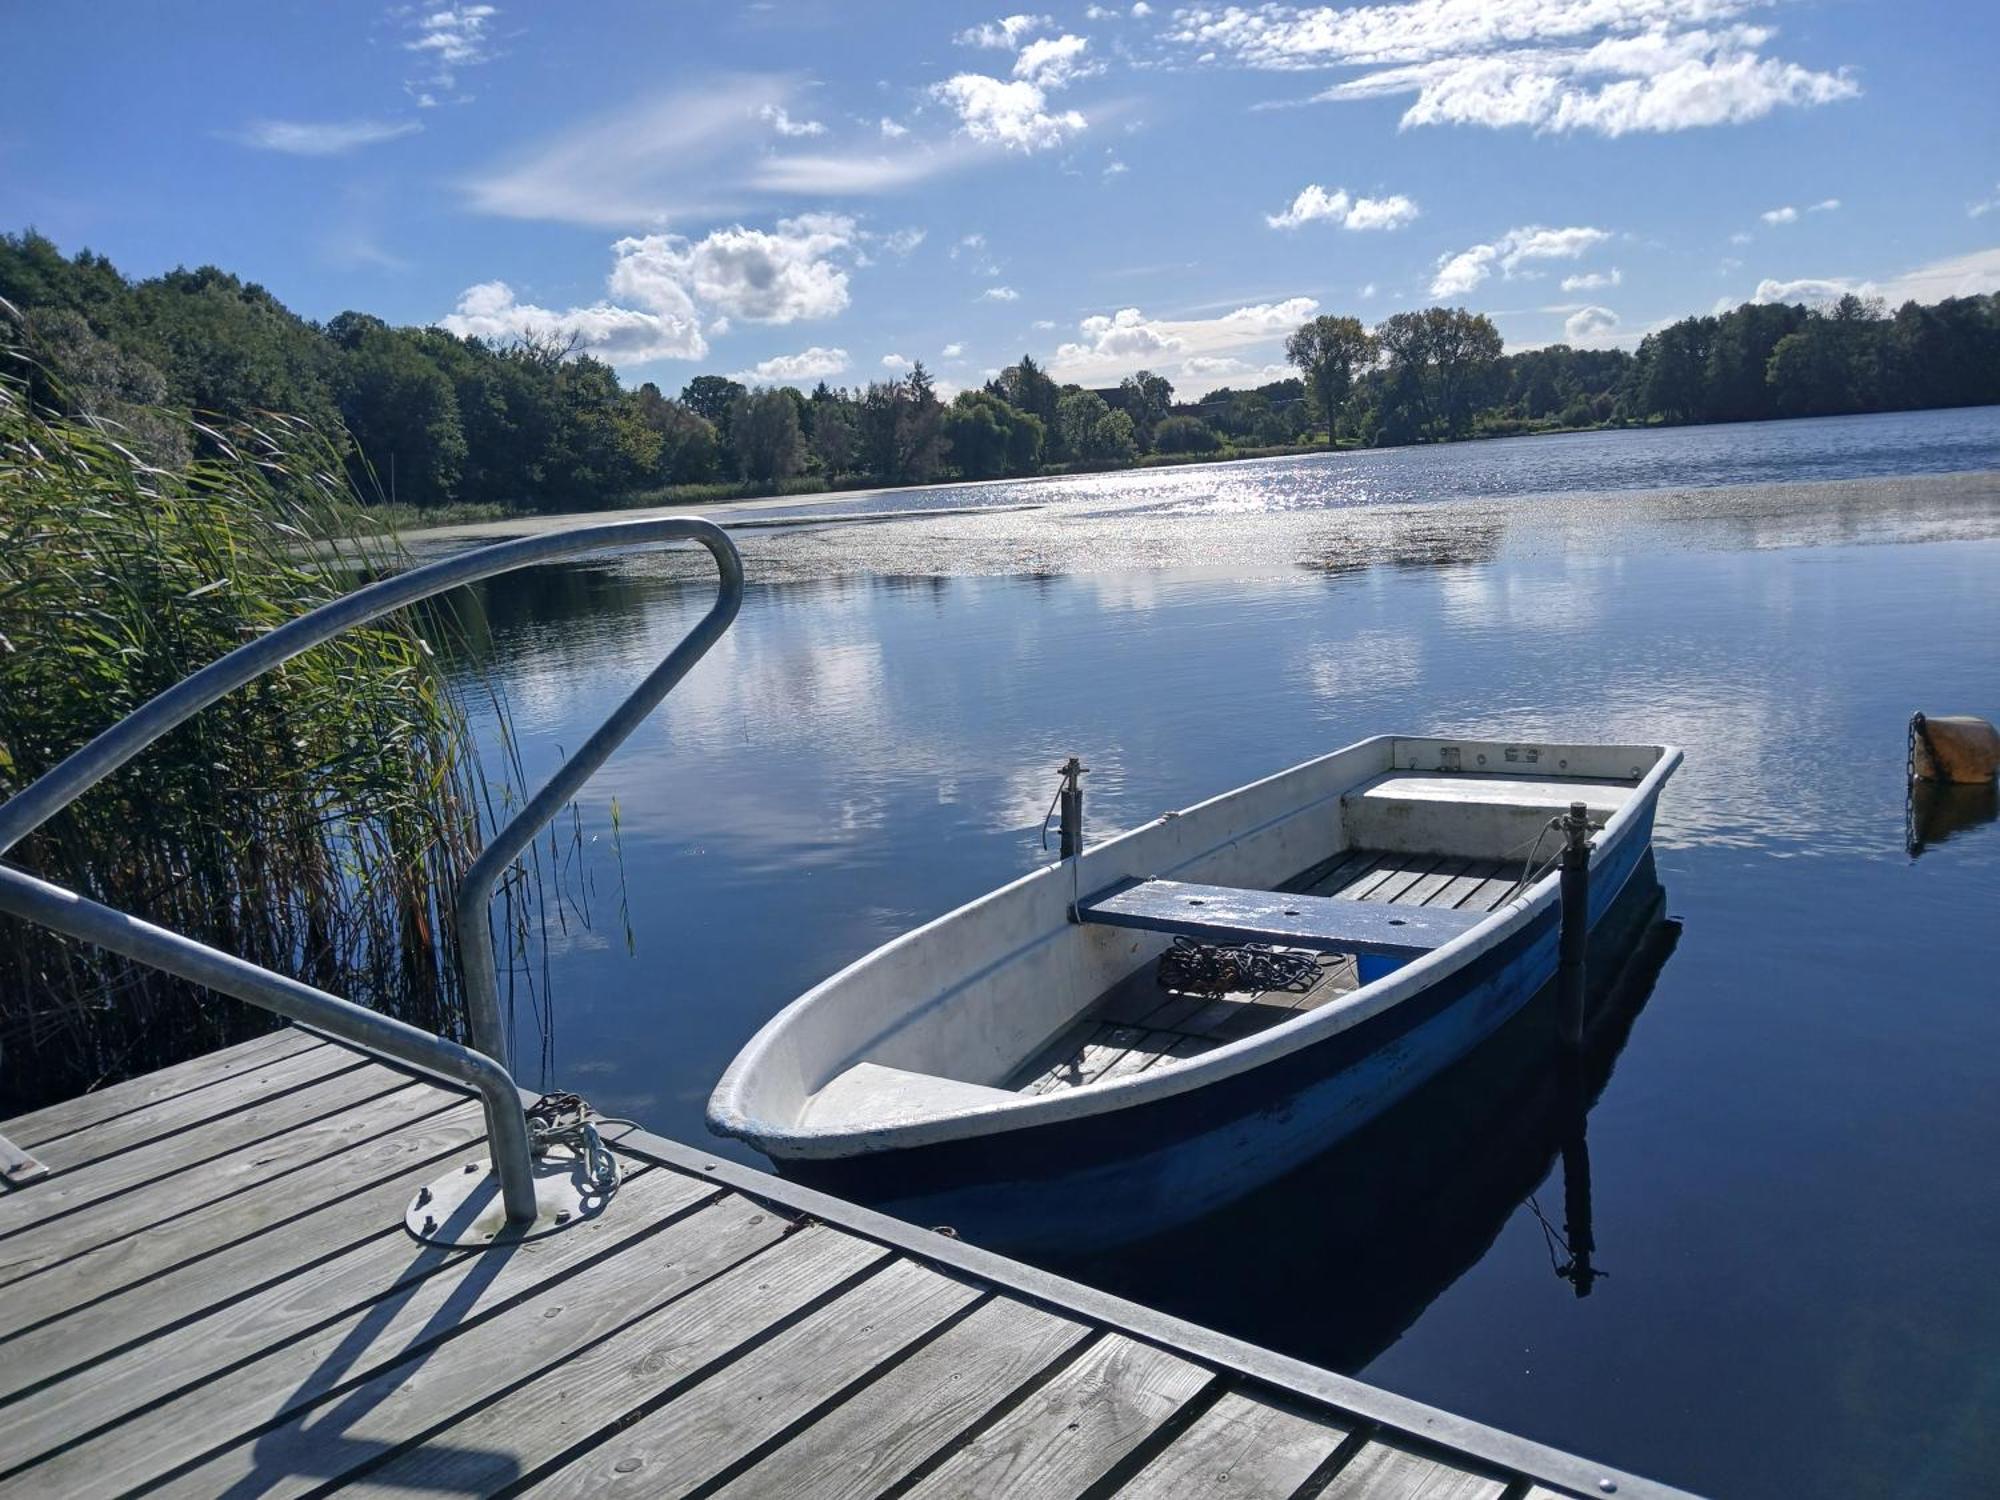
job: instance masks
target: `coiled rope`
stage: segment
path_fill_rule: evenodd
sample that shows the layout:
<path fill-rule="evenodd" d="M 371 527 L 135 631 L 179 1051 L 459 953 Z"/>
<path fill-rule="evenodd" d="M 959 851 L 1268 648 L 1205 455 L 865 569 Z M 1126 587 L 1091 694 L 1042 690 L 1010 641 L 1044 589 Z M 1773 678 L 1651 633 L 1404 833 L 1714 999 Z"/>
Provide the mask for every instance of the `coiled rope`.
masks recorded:
<path fill-rule="evenodd" d="M 1314 987 L 1326 967 L 1318 955 L 1280 951 L 1255 943 L 1232 945 L 1202 943 L 1185 936 L 1176 936 L 1172 947 L 1160 955 L 1156 980 L 1161 987 L 1210 996 L 1246 991 L 1302 993 Z"/>

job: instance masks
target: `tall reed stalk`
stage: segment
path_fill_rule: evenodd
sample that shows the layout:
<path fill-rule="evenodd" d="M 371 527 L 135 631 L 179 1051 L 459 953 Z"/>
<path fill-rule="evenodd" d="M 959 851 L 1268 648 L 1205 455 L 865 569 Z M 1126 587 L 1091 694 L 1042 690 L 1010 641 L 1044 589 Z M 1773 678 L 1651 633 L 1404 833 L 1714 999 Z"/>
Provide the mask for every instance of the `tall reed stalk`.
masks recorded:
<path fill-rule="evenodd" d="M 417 626 L 389 620 L 313 649 L 196 716 L 14 849 L 9 860 L 89 896 L 440 1033 L 463 1034 L 450 894 L 477 847 L 483 788 L 461 711 Z M 54 414 L 31 400 L 24 355 L 0 350 L 0 799 L 12 795 L 81 744 L 190 671 L 351 587 L 353 573 L 400 565 L 391 541 L 365 541 L 337 453 L 311 430 L 276 416 L 247 431 L 196 428 L 198 458 L 163 468 L 147 463 L 109 423 Z M 254 1034 L 273 1023 L 262 1011 L 0 917 L 0 1116 Z"/>

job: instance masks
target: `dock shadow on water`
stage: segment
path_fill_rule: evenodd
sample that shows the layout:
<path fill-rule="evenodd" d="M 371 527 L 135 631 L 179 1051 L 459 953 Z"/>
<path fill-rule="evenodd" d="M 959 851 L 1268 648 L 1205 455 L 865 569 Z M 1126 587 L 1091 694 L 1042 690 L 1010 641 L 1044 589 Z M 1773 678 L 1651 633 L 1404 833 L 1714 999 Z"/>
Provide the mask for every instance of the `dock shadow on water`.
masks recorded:
<path fill-rule="evenodd" d="M 1593 934 L 1589 959 L 1589 1027 L 1584 1048 L 1574 1054 L 1559 1043 L 1555 987 L 1548 984 L 1492 1037 L 1395 1107 L 1303 1167 L 1204 1219 L 1116 1251 L 1046 1261 L 1052 1270 L 1342 1373 L 1359 1372 L 1395 1343 L 1433 1301 L 1487 1254 L 1509 1219 L 1525 1209 L 1541 1221 L 1552 1277 L 1567 1281 L 1579 1299 L 1617 1268 L 1617 1227 L 1592 1224 L 1587 1119 L 1680 936 L 1680 923 L 1665 915 L 1665 898 L 1650 852 Z"/>

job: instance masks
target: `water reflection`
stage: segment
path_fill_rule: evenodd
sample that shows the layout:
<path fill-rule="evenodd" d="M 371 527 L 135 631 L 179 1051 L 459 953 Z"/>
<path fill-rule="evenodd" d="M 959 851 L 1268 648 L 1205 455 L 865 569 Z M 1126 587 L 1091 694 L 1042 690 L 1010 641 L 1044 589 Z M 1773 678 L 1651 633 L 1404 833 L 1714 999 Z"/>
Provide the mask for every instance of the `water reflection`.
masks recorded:
<path fill-rule="evenodd" d="M 2000 819 L 2000 784 L 1943 784 L 1911 780 L 1905 846 L 1912 859 L 1957 835 Z"/>
<path fill-rule="evenodd" d="M 1544 1214 L 1553 1271 L 1582 1298 L 1606 1272 L 1597 1260 L 1599 1229 L 1592 1221 L 1586 1122 L 1678 937 L 1678 924 L 1664 917 L 1665 896 L 1649 858 L 1592 938 L 1591 1027 L 1585 1050 L 1572 1058 L 1557 1044 L 1554 992 L 1546 989 L 1486 1043 L 1368 1127 L 1305 1167 L 1208 1219 L 1115 1253 L 1056 1263 L 1054 1269 L 1338 1371 L 1359 1371 L 1399 1338 L 1433 1300 L 1487 1253 L 1502 1227 L 1554 1179 L 1560 1183 L 1560 1219 Z"/>

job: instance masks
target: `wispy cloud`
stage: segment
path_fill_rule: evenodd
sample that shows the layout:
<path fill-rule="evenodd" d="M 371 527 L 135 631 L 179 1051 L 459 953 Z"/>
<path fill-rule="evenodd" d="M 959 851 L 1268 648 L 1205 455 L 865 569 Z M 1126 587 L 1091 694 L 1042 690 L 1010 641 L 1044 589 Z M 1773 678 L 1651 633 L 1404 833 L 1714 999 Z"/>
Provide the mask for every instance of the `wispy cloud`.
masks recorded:
<path fill-rule="evenodd" d="M 953 40 L 960 46 L 1012 50 L 1018 49 L 1026 37 L 1053 25 L 1053 18 L 1047 15 L 1014 14 L 992 22 L 979 24 L 959 32 Z"/>
<path fill-rule="evenodd" d="M 783 106 L 768 102 L 759 109 L 759 118 L 768 123 L 777 134 L 786 137 L 817 137 L 827 134 L 827 127 L 821 122 L 814 120 L 794 120 Z"/>
<path fill-rule="evenodd" d="M 1758 216 L 1765 224 L 1774 226 L 1796 222 L 1799 217 L 1799 212 L 1794 206 L 1787 205 L 1765 211 Z"/>
<path fill-rule="evenodd" d="M 1614 267 L 1605 272 L 1578 273 L 1567 276 L 1560 282 L 1561 289 L 1566 292 L 1597 290 L 1619 286 L 1622 281 L 1622 272 Z"/>
<path fill-rule="evenodd" d="M 737 372 L 733 378 L 747 382 L 779 383 L 823 379 L 841 374 L 849 368 L 850 358 L 846 349 L 813 346 L 794 354 L 780 355 L 758 362 L 748 370 Z"/>
<path fill-rule="evenodd" d="M 1921 265 L 1880 281 L 1850 276 L 1809 276 L 1790 279 L 1766 278 L 1758 284 L 1752 298 L 1759 303 L 1826 302 L 1850 293 L 1867 298 L 1880 297 L 1893 309 L 1908 301 L 1930 304 L 1956 297 L 1965 297 L 2000 292 L 2000 246 Z"/>
<path fill-rule="evenodd" d="M 980 301 L 1011 302 L 1018 300 L 1020 294 L 1010 286 L 1001 285 L 987 287 L 980 295 Z"/>
<path fill-rule="evenodd" d="M 1315 299 L 1301 296 L 1274 302 L 1239 306 L 1218 317 L 1199 319 L 1153 319 L 1134 306 L 1087 317 L 1077 325 L 1077 338 L 1061 344 L 1050 358 L 1050 370 L 1058 379 L 1090 385 L 1106 383 L 1148 367 L 1193 390 L 1210 388 L 1228 376 L 1258 369 L 1257 364 L 1243 359 L 1247 353 L 1261 349 L 1275 357 L 1278 341 L 1319 309 Z"/>
<path fill-rule="evenodd" d="M 1273 228 L 1290 230 L 1312 222 L 1327 221 L 1349 230 L 1390 230 L 1404 226 L 1419 216 L 1416 202 L 1401 194 L 1380 198 L 1352 197 L 1343 189 L 1328 190 L 1316 184 L 1310 184 L 1299 192 L 1289 207 L 1277 214 L 1266 215 L 1266 223 Z"/>
<path fill-rule="evenodd" d="M 490 34 L 492 21 L 499 13 L 498 7 L 487 4 L 414 6 L 406 15 L 406 24 L 413 34 L 403 43 L 405 50 L 418 54 L 428 65 L 428 71 L 407 85 L 419 104 L 428 107 L 442 102 L 434 91 L 455 89 L 459 71 L 488 63 L 498 54 Z"/>
<path fill-rule="evenodd" d="M 1996 184 L 1994 196 L 1968 204 L 1967 216 L 1976 219 L 2000 209 L 2000 184 Z"/>
<path fill-rule="evenodd" d="M 1610 238 L 1608 231 L 1588 226 L 1555 227 L 1528 226 L 1511 229 L 1495 242 L 1476 245 L 1466 250 L 1440 257 L 1430 290 L 1436 298 L 1461 296 L 1485 282 L 1497 265 L 1505 276 L 1513 276 L 1524 262 L 1532 260 L 1575 259 Z"/>
<path fill-rule="evenodd" d="M 232 139 L 254 148 L 304 156 L 336 156 L 417 133 L 423 128 L 418 122 L 375 119 L 318 122 L 271 120 L 254 121 L 233 135 Z"/>
<path fill-rule="evenodd" d="M 1462 0 L 1411 0 L 1334 9 L 1267 4 L 1179 10 L 1165 35 L 1203 61 L 1228 62 L 1265 70 L 1356 68 L 1362 73 L 1314 97 L 1324 101 L 1415 95 L 1402 117 L 1404 127 L 1453 124 L 1621 134 L 1723 125 L 1757 119 L 1780 107 L 1811 107 L 1854 97 L 1861 91 L 1848 69 L 1816 70 L 1763 54 L 1775 33 L 1770 27 L 1726 22 L 1773 7 L 1776 0 L 1531 0 L 1478 4 Z"/>

